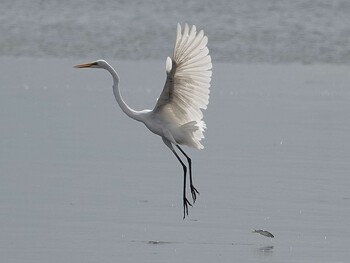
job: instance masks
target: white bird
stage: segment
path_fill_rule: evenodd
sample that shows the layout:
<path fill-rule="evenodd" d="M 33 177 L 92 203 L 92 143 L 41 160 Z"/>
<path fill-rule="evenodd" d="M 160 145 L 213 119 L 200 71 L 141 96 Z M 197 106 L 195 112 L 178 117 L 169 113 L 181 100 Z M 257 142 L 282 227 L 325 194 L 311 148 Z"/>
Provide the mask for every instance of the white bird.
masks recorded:
<path fill-rule="evenodd" d="M 203 132 L 207 128 L 203 118 L 202 110 L 206 109 L 209 102 L 209 91 L 212 72 L 212 66 L 211 59 L 207 46 L 208 38 L 204 34 L 203 30 L 197 33 L 196 27 L 194 25 L 190 28 L 186 23 L 183 31 L 178 23 L 176 40 L 174 46 L 172 58 L 167 57 L 166 62 L 166 81 L 162 92 L 153 110 L 148 109 L 140 111 L 133 110 L 125 103 L 121 95 L 119 87 L 119 77 L 116 71 L 104 60 L 99 60 L 89 63 L 76 65 L 75 68 L 101 68 L 106 70 L 113 76 L 113 90 L 116 100 L 123 112 L 131 118 L 141 122 L 152 132 L 160 136 L 165 144 L 174 154 L 182 166 L 184 179 L 183 188 L 183 202 L 184 214 L 183 219 L 188 213 L 188 205 L 193 206 L 186 197 L 186 179 L 187 169 L 189 169 L 190 188 L 194 204 L 199 193 L 193 184 L 192 175 L 191 159 L 182 149 L 179 145 L 184 145 L 198 149 L 204 148 L 200 141 L 204 138 Z M 175 150 L 174 145 L 182 153 L 187 160 L 188 168 Z"/>

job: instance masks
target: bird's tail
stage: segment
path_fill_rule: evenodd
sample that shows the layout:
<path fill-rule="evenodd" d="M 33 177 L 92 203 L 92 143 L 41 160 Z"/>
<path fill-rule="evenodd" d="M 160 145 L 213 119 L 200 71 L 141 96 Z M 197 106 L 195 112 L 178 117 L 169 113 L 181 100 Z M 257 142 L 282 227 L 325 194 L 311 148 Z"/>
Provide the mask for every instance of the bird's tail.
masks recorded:
<path fill-rule="evenodd" d="M 183 135 L 182 138 L 182 144 L 198 149 L 203 149 L 204 147 L 200 142 L 201 139 L 204 138 L 203 132 L 206 127 L 206 125 L 204 121 L 200 121 L 198 124 L 196 121 L 192 121 L 182 125 L 180 128 Z"/>

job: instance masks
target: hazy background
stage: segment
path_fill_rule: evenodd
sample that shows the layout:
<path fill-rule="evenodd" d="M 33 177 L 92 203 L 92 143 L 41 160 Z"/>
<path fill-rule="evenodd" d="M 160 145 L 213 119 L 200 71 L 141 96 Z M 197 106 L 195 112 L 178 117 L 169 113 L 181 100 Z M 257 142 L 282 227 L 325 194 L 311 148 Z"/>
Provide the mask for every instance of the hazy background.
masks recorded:
<path fill-rule="evenodd" d="M 236 63 L 256 62 L 273 63 L 349 63 L 350 57 L 350 2 L 346 0 L 292 0 L 215 0 L 191 1 L 185 0 L 173 1 L 169 0 L 161 1 L 113 1 L 109 0 L 91 1 L 79 0 L 45 1 L 35 0 L 31 1 L 3 0 L 0 4 L 0 56 L 71 57 L 100 57 L 132 60 L 155 59 L 165 59 L 172 49 L 177 22 L 193 24 L 206 31 L 210 40 L 209 45 L 214 61 L 222 61 Z"/>

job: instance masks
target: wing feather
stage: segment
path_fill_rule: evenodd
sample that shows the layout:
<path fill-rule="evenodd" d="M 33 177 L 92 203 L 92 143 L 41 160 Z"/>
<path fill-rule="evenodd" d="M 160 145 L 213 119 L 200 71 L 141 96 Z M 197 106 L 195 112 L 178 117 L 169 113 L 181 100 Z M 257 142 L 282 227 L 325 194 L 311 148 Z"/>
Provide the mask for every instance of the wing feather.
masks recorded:
<path fill-rule="evenodd" d="M 167 76 L 166 83 L 154 109 L 153 112 L 167 118 L 167 122 L 171 124 L 174 128 L 182 129 L 187 135 L 191 137 L 191 141 L 183 141 L 183 143 L 196 148 L 204 148 L 199 141 L 204 137 L 203 133 L 206 126 L 203 120 L 203 115 L 202 110 L 206 109 L 209 102 L 210 84 L 212 73 L 212 67 L 211 58 L 207 47 L 208 39 L 204 34 L 203 30 L 197 33 L 196 26 L 189 27 L 186 23 L 182 32 L 180 24 L 178 24 L 177 31 L 177 35 L 174 47 L 172 58 L 167 58 L 166 68 Z"/>

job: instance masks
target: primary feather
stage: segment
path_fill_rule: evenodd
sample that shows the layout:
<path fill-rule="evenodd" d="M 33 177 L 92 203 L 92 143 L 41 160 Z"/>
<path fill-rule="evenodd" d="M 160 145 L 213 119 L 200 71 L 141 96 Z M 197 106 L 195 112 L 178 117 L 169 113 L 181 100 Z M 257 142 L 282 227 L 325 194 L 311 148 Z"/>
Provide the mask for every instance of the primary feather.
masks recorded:
<path fill-rule="evenodd" d="M 208 40 L 203 31 L 197 33 L 195 25 L 191 28 L 186 24 L 182 33 L 180 24 L 178 24 L 176 41 L 174 47 L 172 58 L 167 57 L 166 65 L 167 79 L 162 92 L 153 111 L 165 118 L 172 124 L 170 130 L 177 143 L 200 149 L 204 146 L 199 142 L 204 137 L 203 133 L 206 126 L 203 117 L 202 109 L 206 109 L 209 102 L 209 91 L 212 72 L 211 73 L 212 66 L 211 59 L 207 45 Z"/>

